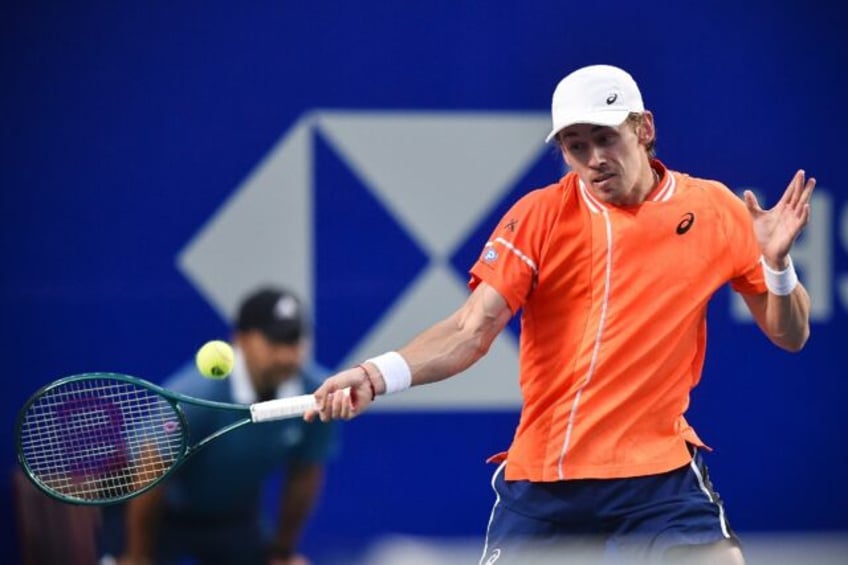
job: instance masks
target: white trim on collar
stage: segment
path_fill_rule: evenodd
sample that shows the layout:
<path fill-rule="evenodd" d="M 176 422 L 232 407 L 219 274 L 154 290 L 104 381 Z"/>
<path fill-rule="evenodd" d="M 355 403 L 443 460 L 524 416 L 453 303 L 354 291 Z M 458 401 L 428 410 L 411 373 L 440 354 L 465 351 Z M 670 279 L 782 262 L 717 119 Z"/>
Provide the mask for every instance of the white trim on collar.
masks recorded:
<path fill-rule="evenodd" d="M 675 192 L 676 184 L 676 180 L 671 170 L 665 169 L 661 187 L 654 194 L 650 201 L 655 202 L 667 202 Z M 578 178 L 578 182 L 581 195 L 592 213 L 599 213 L 607 209 L 606 205 L 588 190 L 582 179 Z"/>
<path fill-rule="evenodd" d="M 591 193 L 586 187 L 582 180 L 578 177 L 579 188 L 581 195 L 592 213 L 599 213 L 604 210 L 606 210 L 606 206 Z"/>
<path fill-rule="evenodd" d="M 676 180 L 671 170 L 666 169 L 665 172 L 664 185 L 656 193 L 652 201 L 657 202 L 663 202 L 668 201 L 675 192 L 676 184 Z"/>

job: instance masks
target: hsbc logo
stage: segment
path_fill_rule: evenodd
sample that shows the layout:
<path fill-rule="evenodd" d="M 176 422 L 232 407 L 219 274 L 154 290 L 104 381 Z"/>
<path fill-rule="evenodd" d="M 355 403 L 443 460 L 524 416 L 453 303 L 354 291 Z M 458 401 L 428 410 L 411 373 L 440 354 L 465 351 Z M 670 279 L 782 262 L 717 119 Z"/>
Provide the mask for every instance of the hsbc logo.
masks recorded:
<path fill-rule="evenodd" d="M 487 237 L 499 218 L 490 216 L 501 206 L 512 203 L 517 186 L 526 191 L 539 186 L 520 186 L 531 168 L 545 168 L 545 183 L 555 180 L 563 171 L 542 142 L 549 127 L 547 114 L 527 113 L 385 112 L 314 111 L 301 118 L 256 165 L 246 178 L 178 254 L 177 267 L 225 319 L 230 319 L 242 294 L 262 283 L 281 283 L 299 293 L 315 312 L 315 358 L 330 369 L 351 365 L 365 358 L 400 346 L 426 327 L 453 312 L 467 298 L 467 269 L 483 249 L 477 246 L 466 260 L 462 251 L 484 231 Z M 512 407 L 520 405 L 517 381 L 517 343 L 514 335 L 505 332 L 496 340 L 487 356 L 463 375 L 434 387 L 424 387 L 388 398 L 379 405 L 387 408 Z"/>

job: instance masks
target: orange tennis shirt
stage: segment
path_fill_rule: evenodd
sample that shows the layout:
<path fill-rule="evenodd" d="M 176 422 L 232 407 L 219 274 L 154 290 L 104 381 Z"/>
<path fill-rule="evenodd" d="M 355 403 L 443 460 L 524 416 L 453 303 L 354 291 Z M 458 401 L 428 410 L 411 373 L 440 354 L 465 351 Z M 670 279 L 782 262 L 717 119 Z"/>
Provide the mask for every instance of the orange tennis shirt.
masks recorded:
<path fill-rule="evenodd" d="M 685 465 L 691 458 L 686 443 L 704 446 L 684 416 L 689 404 L 689 392 L 700 380 L 705 354 L 707 301 L 727 281 L 740 294 L 766 293 L 752 222 L 743 201 L 722 184 L 669 171 L 657 160 L 651 161 L 661 180 L 642 205 L 625 208 L 604 203 L 593 196 L 574 173 L 568 173 L 557 183 L 522 197 L 501 220 L 471 271 L 471 289 L 484 280 L 505 298 L 513 312 L 522 309 L 519 373 L 523 402 L 520 421 L 509 451 L 492 459 L 507 460 L 505 475 L 508 480 L 552 481 L 582 478 L 618 478 L 660 473 Z"/>

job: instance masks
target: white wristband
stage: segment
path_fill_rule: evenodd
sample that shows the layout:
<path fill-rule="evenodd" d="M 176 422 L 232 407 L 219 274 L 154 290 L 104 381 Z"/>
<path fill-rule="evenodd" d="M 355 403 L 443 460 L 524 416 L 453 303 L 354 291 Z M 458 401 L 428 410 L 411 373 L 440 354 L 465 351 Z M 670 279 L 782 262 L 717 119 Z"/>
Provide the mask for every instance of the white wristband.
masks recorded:
<path fill-rule="evenodd" d="M 766 285 L 769 291 L 773 294 L 780 296 L 786 296 L 792 293 L 799 281 L 791 257 L 787 256 L 788 262 L 788 267 L 780 272 L 773 269 L 768 265 L 762 256 L 761 259 Z"/>
<path fill-rule="evenodd" d="M 390 394 L 402 391 L 411 387 L 411 371 L 409 366 L 404 359 L 399 353 L 392 351 L 367 360 L 366 362 L 372 363 L 378 368 L 386 386 L 385 394 Z"/>

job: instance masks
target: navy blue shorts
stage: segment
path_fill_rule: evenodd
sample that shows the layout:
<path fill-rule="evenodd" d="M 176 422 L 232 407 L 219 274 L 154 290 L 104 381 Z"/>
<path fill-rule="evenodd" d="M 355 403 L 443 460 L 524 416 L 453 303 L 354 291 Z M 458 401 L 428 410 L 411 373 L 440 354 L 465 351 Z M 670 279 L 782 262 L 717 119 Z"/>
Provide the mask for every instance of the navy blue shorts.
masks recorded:
<path fill-rule="evenodd" d="M 481 565 L 560 562 L 567 555 L 579 561 L 616 563 L 659 562 L 669 548 L 713 543 L 723 540 L 739 543 L 727 522 L 721 500 L 713 488 L 700 453 L 691 447 L 693 457 L 689 465 L 662 474 L 620 479 L 584 479 L 553 482 L 505 481 L 501 464 L 492 480 L 497 499 L 490 518 Z"/>

